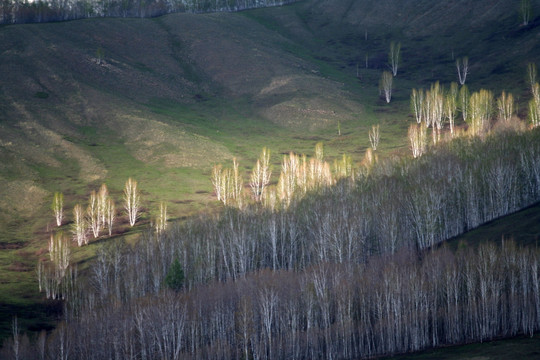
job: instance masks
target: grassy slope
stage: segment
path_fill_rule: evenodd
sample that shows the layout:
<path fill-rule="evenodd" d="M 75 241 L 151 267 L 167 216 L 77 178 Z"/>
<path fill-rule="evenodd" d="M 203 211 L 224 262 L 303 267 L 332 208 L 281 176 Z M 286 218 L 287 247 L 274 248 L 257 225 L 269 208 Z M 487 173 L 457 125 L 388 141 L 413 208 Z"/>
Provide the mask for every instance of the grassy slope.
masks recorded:
<path fill-rule="evenodd" d="M 281 153 L 292 151 L 311 153 L 316 141 L 324 141 L 329 158 L 347 152 L 359 161 L 368 145 L 367 132 L 372 123 L 381 123 L 381 153 L 406 152 L 404 137 L 408 121 L 408 98 L 411 87 L 427 86 L 432 80 L 455 81 L 452 55 L 471 57 L 470 87 L 512 90 L 523 106 L 528 95 L 523 81 L 525 64 L 539 58 L 535 26 L 519 28 L 515 6 L 504 1 L 453 2 L 401 1 L 398 10 L 394 1 L 364 1 L 312 0 L 281 8 L 262 9 L 235 14 L 174 15 L 153 19 L 98 19 L 35 25 L 5 26 L 0 28 L 0 249 L 0 303 L 7 311 L 0 310 L 0 337 L 7 332 L 11 313 L 18 312 L 24 325 L 48 320 L 47 314 L 55 314 L 53 303 L 45 309 L 34 304 L 39 300 L 34 273 L 36 259 L 43 255 L 53 218 L 48 210 L 53 191 L 64 191 L 68 222 L 75 203 L 85 201 L 88 193 L 106 181 L 120 208 L 121 188 L 128 175 L 137 178 L 144 193 L 146 224 L 158 201 L 167 200 L 172 218 L 181 218 L 200 211 L 211 211 L 217 207 L 208 178 L 213 163 L 230 161 L 234 155 L 248 171 L 262 146 L 269 146 L 277 170 Z M 394 101 L 388 106 L 378 97 L 377 86 L 380 73 L 385 68 L 389 41 L 402 41 L 403 63 L 395 82 Z M 92 248 L 74 253 L 76 259 L 89 258 Z M 97 65 L 97 49 L 103 49 L 104 63 Z M 127 231 L 124 218 L 116 233 Z M 342 128 L 342 137 L 336 135 L 338 120 Z M 37 308 L 39 313 L 21 314 Z M 366 54 L 369 68 L 364 68 Z"/>

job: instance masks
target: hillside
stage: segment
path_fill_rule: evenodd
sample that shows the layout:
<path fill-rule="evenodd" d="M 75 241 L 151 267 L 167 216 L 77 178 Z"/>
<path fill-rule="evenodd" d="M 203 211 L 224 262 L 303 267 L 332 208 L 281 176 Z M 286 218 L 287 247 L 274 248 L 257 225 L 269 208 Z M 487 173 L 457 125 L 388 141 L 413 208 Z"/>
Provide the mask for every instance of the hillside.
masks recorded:
<path fill-rule="evenodd" d="M 167 201 L 173 219 L 218 208 L 209 179 L 211 165 L 237 157 L 247 171 L 264 145 L 271 148 L 276 169 L 281 155 L 290 151 L 311 152 L 316 141 L 324 141 L 330 159 L 347 152 L 359 162 L 369 144 L 367 133 L 372 124 L 382 124 L 381 154 L 406 153 L 406 129 L 409 122 L 409 90 L 439 80 L 445 83 L 456 80 L 454 58 L 467 55 L 472 63 L 468 83 L 471 89 L 490 88 L 496 93 L 504 89 L 513 92 L 520 103 L 520 113 L 524 118 L 528 91 L 524 79 L 526 63 L 539 59 L 538 20 L 525 27 L 519 25 L 517 5 L 506 1 L 445 2 L 417 1 L 377 1 L 309 0 L 289 6 L 236 13 L 197 14 L 175 14 L 152 19 L 94 19 L 57 23 L 0 27 L 0 249 L 0 303 L 10 306 L 32 306 L 38 298 L 34 273 L 36 259 L 44 254 L 53 218 L 49 207 L 54 191 L 64 192 L 68 222 L 75 203 L 84 203 L 90 191 L 106 181 L 120 208 L 122 185 L 130 175 L 138 179 L 144 192 L 143 223 L 148 223 L 158 201 Z M 403 54 L 391 105 L 378 98 L 377 88 L 381 70 L 386 69 L 389 41 L 401 41 Z M 127 232 L 124 218 L 116 233 Z M 338 125 L 343 135 L 337 136 Z"/>

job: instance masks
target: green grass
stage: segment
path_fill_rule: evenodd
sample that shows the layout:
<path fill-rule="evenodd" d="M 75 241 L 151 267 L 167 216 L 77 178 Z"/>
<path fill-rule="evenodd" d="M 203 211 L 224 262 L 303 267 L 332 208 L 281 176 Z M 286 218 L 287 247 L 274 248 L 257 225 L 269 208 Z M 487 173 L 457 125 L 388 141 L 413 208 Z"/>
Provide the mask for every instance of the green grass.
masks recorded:
<path fill-rule="evenodd" d="M 511 339 L 501 340 L 457 346 L 448 347 L 408 354 L 382 358 L 382 360 L 473 360 L 497 360 L 530 359 L 536 359 L 540 358 L 540 335 L 537 334 L 532 337 L 519 337 Z"/>
<path fill-rule="evenodd" d="M 448 241 L 448 245 L 454 250 L 459 246 L 471 246 L 475 247 L 484 242 L 490 242 L 498 244 L 502 242 L 511 240 L 522 246 L 532 246 L 536 247 L 540 246 L 540 204 L 536 204 L 513 214 L 491 221 L 456 238 Z"/>

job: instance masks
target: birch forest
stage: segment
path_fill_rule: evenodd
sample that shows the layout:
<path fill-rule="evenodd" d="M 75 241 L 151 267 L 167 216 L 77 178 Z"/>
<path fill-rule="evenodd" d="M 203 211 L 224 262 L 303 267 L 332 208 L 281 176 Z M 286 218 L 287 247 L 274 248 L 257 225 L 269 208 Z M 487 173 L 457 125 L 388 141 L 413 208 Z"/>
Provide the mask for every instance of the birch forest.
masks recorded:
<path fill-rule="evenodd" d="M 531 335 L 540 328 L 540 254 L 537 248 L 523 248 L 508 240 L 499 245 L 462 246 L 455 252 L 440 243 L 486 222 L 537 202 L 540 198 L 540 131 L 536 128 L 522 133 L 504 132 L 481 137 L 464 137 L 440 144 L 419 158 L 395 159 L 377 163 L 367 171 L 291 199 L 287 206 L 271 209 L 258 202 L 241 208 L 227 207 L 218 214 L 191 219 L 159 233 L 149 229 L 134 246 L 118 241 L 104 244 L 84 277 L 74 277 L 72 268 L 59 297 L 65 299 L 64 320 L 55 330 L 21 349 L 48 359 L 278 359 L 323 359 L 362 358 L 413 351 L 432 347 L 481 341 L 520 334 Z M 181 268 L 174 290 L 166 285 L 180 262 Z"/>

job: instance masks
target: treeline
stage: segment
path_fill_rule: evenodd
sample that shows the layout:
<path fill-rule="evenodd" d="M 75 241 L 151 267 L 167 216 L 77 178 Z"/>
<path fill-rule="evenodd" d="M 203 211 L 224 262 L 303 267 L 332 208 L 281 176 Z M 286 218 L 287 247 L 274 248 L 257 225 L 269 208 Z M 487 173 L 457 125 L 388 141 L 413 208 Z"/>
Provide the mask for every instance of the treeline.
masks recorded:
<path fill-rule="evenodd" d="M 274 271 L 262 270 L 248 275 L 236 281 L 214 282 L 183 292 L 163 291 L 157 294 L 124 302 L 109 300 L 98 306 L 95 297 L 101 293 L 88 294 L 76 317 L 70 314 L 47 338 L 43 333 L 34 344 L 18 339 L 18 359 L 276 359 L 356 359 L 418 350 L 441 345 L 467 343 L 520 334 L 531 335 L 540 328 L 539 250 L 519 248 L 512 242 L 506 242 L 500 247 L 490 244 L 480 245 L 478 249 L 461 249 L 455 254 L 444 248 L 428 252 L 419 260 L 415 252 L 402 251 L 394 256 L 374 256 L 364 263 L 349 263 L 339 264 L 323 262 L 299 272 L 287 270 Z M 4 346 L 5 359 L 13 345 L 13 341 Z"/>
<path fill-rule="evenodd" d="M 176 12 L 191 12 L 195 13 L 206 12 L 228 12 L 263 7 L 278 6 L 298 1 L 296 0 L 41 0 L 37 1 L 19 0 L 2 0 L 0 4 L 0 24 L 14 24 L 62 21 L 96 17 L 153 17 Z"/>
<path fill-rule="evenodd" d="M 363 263 L 372 255 L 391 254 L 400 249 L 425 250 L 488 221 L 521 209 L 540 200 L 540 130 L 535 129 L 522 133 L 493 134 L 485 138 L 461 138 L 435 147 L 433 151 L 417 159 L 403 159 L 377 163 L 369 173 L 354 181 L 346 179 L 331 187 L 323 187 L 298 199 L 294 197 L 289 207 L 272 210 L 261 205 L 248 206 L 242 209 L 228 208 L 218 215 L 204 216 L 173 225 L 159 237 L 152 231 L 134 247 L 121 247 L 117 244 L 107 250 L 100 251 L 92 268 L 92 283 L 100 297 L 112 295 L 119 301 L 125 302 L 131 298 L 159 292 L 162 287 L 162 280 L 176 256 L 184 268 L 186 287 L 191 288 L 207 281 L 237 279 L 252 271 L 265 268 L 273 269 L 301 270 L 320 263 Z"/>

